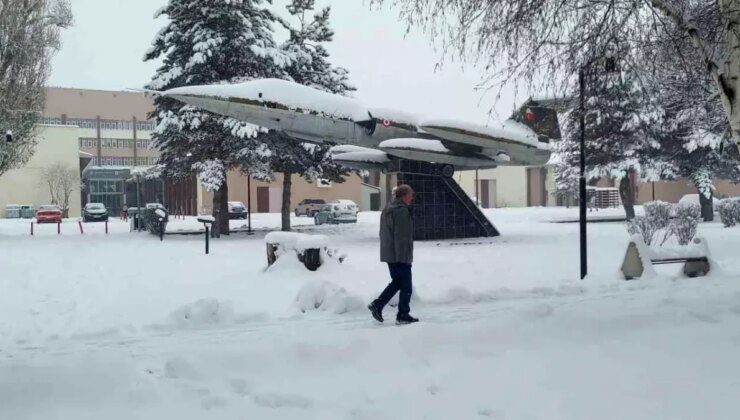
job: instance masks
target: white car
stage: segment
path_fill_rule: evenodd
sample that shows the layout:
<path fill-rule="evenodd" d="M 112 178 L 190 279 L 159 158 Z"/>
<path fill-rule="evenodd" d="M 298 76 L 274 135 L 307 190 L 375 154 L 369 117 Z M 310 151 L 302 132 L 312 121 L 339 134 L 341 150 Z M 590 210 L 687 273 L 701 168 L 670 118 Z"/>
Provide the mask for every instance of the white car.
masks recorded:
<path fill-rule="evenodd" d="M 333 202 L 321 206 L 319 210 L 314 216 L 314 221 L 316 225 L 328 224 L 351 223 L 357 223 L 357 205 L 340 202 Z"/>
<path fill-rule="evenodd" d="M 682 197 L 678 202 L 678 204 L 693 204 L 700 205 L 700 201 L 699 194 L 687 194 Z M 720 203 L 720 200 L 715 197 L 713 197 L 713 205 L 716 206 Z"/>
<path fill-rule="evenodd" d="M 355 217 L 356 219 L 358 212 L 359 214 L 359 207 L 356 203 L 351 200 L 343 199 L 332 200 L 331 204 L 337 204 L 341 206 L 342 211 L 351 211 L 355 213 Z"/>

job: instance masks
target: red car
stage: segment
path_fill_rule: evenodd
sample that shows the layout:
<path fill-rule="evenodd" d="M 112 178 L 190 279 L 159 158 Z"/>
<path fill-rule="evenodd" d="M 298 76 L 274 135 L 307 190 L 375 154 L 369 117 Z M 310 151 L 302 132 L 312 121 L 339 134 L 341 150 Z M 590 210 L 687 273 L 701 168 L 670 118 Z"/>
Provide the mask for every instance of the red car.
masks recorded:
<path fill-rule="evenodd" d="M 45 206 L 40 206 L 36 213 L 36 217 L 37 223 L 61 223 L 62 219 L 62 214 L 61 210 L 58 206 L 52 205 L 43 205 Z"/>

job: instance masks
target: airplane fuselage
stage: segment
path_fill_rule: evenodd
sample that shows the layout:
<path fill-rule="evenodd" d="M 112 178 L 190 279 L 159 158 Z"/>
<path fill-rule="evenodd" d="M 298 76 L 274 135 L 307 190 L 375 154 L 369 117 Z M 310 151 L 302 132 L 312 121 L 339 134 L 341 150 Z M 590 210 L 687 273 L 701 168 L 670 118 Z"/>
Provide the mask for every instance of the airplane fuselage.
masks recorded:
<path fill-rule="evenodd" d="M 248 93 L 238 95 L 220 85 L 173 89 L 163 94 L 167 96 L 197 107 L 269 129 L 278 130 L 303 141 L 339 145 L 352 145 L 384 151 L 395 157 L 412 160 L 420 160 L 452 165 L 460 169 L 474 169 L 493 168 L 501 165 L 538 166 L 546 164 L 550 155 L 549 150 L 531 142 L 512 140 L 445 124 L 422 124 L 413 116 L 390 110 L 366 108 L 360 103 L 351 98 L 340 97 L 323 92 L 310 92 L 314 97 L 304 105 L 293 103 L 289 105 L 275 98 L 273 91 L 279 91 L 281 95 L 290 98 L 291 89 L 295 89 L 296 96 L 305 95 L 307 87 L 282 81 L 271 81 L 260 85 L 248 86 Z M 404 145 L 381 145 L 384 141 L 393 139 L 426 139 L 440 141 L 442 146 L 432 150 Z M 328 113 L 327 108 L 340 111 Z"/>

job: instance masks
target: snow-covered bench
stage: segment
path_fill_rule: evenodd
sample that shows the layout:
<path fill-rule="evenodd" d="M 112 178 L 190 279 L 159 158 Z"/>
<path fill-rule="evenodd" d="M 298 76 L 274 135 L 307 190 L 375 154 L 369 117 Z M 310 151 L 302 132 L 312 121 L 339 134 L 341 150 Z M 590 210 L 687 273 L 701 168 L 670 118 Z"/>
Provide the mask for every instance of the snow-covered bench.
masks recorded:
<path fill-rule="evenodd" d="M 274 264 L 280 256 L 294 253 L 297 257 L 306 267 L 309 271 L 315 271 L 322 265 L 322 251 L 329 257 L 336 257 L 341 263 L 346 256 L 337 254 L 336 250 L 329 249 L 328 244 L 328 238 L 323 235 L 310 235 L 301 233 L 289 232 L 271 232 L 265 238 L 268 266 Z"/>
<path fill-rule="evenodd" d="M 688 277 L 705 276 L 710 270 L 710 257 L 706 240 L 697 237 L 688 246 L 653 248 L 645 244 L 644 240 L 638 236 L 634 236 L 630 242 L 621 268 L 626 280 L 656 276 L 654 265 L 684 263 L 683 273 Z"/>

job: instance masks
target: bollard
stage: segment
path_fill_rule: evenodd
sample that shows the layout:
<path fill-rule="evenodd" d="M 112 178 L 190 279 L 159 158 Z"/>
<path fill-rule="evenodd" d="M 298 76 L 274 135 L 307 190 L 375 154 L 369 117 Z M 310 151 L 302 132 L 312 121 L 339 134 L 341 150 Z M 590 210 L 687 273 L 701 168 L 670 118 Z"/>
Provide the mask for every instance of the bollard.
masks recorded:
<path fill-rule="evenodd" d="M 164 232 L 165 228 L 164 221 L 161 219 L 160 218 L 159 225 L 160 241 L 163 241 L 164 236 Z"/>
<path fill-rule="evenodd" d="M 106 235 L 109 234 L 108 225 L 108 220 L 106 220 L 105 223 L 105 233 Z"/>
<path fill-rule="evenodd" d="M 209 228 L 207 224 L 206 223 L 205 230 L 205 252 L 207 256 L 209 253 Z"/>
<path fill-rule="evenodd" d="M 80 220 L 78 220 L 78 223 L 80 231 L 81 234 L 84 235 L 84 229 L 83 231 L 82 221 Z"/>
<path fill-rule="evenodd" d="M 31 236 L 34 236 L 34 222 L 32 220 L 31 224 L 31 228 L 30 233 Z"/>
<path fill-rule="evenodd" d="M 58 222 L 57 225 L 57 232 L 59 236 L 61 233 L 61 222 Z"/>

